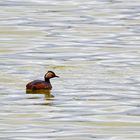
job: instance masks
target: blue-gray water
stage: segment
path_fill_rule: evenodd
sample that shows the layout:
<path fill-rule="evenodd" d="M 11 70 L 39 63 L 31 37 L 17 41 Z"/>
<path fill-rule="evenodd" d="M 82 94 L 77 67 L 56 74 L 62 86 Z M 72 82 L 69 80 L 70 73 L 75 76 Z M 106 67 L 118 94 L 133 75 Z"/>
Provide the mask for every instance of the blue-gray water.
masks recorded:
<path fill-rule="evenodd" d="M 69 0 L 65 1 L 51 0 L 1 0 L 0 3 L 0 90 L 0 139 L 5 140 L 84 140 L 140 140 L 140 0 Z M 25 85 L 30 81 L 36 79 L 43 79 L 44 74 L 49 70 L 52 70 L 61 77 L 60 78 L 51 80 L 53 87 L 52 93 L 56 98 L 47 101 L 43 95 L 39 94 L 26 94 L 25 89 Z"/>

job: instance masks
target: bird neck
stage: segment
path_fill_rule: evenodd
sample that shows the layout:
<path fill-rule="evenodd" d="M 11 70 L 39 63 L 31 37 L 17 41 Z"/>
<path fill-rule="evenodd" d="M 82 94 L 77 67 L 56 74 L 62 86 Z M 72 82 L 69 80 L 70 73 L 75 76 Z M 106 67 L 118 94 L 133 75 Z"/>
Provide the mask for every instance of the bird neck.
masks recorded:
<path fill-rule="evenodd" d="M 46 82 L 50 83 L 50 79 L 49 78 L 45 78 L 45 82 Z"/>

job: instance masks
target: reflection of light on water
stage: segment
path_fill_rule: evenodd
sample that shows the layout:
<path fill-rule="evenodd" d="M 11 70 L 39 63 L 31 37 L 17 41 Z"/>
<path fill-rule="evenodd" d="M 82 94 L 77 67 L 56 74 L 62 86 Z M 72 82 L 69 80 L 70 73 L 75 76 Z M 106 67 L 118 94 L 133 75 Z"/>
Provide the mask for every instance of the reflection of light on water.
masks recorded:
<path fill-rule="evenodd" d="M 128 0 L 109 1 L 105 0 L 95 1 L 88 0 L 82 2 L 77 0 L 63 1 L 51 0 L 40 2 L 41 0 L 18 2 L 18 0 L 10 1 L 0 1 L 1 6 L 0 27 L 0 67 L 1 71 L 0 76 L 0 113 L 0 136 L 4 139 L 19 139 L 20 136 L 23 139 L 41 139 L 45 138 L 51 139 L 95 139 L 121 139 L 140 139 L 139 132 L 140 121 L 139 96 L 140 89 L 139 88 L 139 58 L 140 54 L 139 47 L 139 6 L 140 2 L 137 0 L 135 2 Z M 59 81 L 52 80 L 53 89 L 53 94 L 56 93 L 57 98 L 54 98 L 51 92 L 47 90 L 42 90 L 26 91 L 28 93 L 25 95 L 25 86 L 28 81 L 37 77 L 41 77 L 48 69 L 57 71 L 62 77 Z M 26 136 L 22 134 L 26 132 Z"/>
<path fill-rule="evenodd" d="M 44 94 L 45 96 L 45 98 L 46 100 L 54 98 L 54 95 L 51 94 L 51 90 L 46 89 L 36 90 L 26 89 L 26 94 Z"/>

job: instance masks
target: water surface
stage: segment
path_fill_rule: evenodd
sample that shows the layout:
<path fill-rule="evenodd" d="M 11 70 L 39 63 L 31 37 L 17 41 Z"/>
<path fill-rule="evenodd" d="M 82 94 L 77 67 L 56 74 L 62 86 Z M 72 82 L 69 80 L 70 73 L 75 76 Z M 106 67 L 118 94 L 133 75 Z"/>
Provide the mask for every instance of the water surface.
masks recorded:
<path fill-rule="evenodd" d="M 91 140 L 95 139 L 104 140 L 140 140 L 140 58 L 140 15 L 139 0 L 94 0 L 70 0 L 66 1 L 48 0 L 25 0 L 21 1 L 15 0 L 1 0 L 0 5 L 0 67 L 1 71 L 0 76 L 0 114 L 0 139 L 11 140 L 43 139 L 54 140 Z M 53 87 L 52 94 L 56 97 L 52 99 L 46 99 L 43 94 L 26 94 L 25 85 L 30 81 L 36 79 L 42 79 L 47 70 L 53 70 L 60 78 L 51 80 Z"/>

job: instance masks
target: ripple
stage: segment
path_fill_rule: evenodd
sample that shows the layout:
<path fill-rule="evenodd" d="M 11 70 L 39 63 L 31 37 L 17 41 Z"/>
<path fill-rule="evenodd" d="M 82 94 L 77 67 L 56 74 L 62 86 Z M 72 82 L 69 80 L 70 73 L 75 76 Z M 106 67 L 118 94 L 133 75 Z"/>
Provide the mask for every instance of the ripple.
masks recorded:
<path fill-rule="evenodd" d="M 0 100 L 1 110 L 0 123 L 1 139 L 47 139 L 60 140 L 76 139 L 80 140 L 84 139 L 88 140 L 93 139 L 105 140 L 126 139 L 139 139 L 140 114 L 139 109 L 140 94 L 139 85 L 140 80 L 139 73 L 139 58 L 140 54 L 139 47 L 140 42 L 139 39 L 139 2 L 135 0 L 133 2 L 129 0 L 125 1 L 119 0 L 112 1 L 108 0 L 83 1 L 79 0 L 74 1 L 72 0 L 65 1 L 35 0 L 25 0 L 21 2 L 17 0 L 6 0 L 0 2 L 0 46 L 0 69 L 1 67 L 0 82 Z M 43 79 L 44 73 L 48 70 L 52 70 L 59 74 L 61 79 L 51 79 L 53 87 L 52 93 L 55 97 L 52 99 L 46 99 L 44 95 L 38 94 L 25 94 L 25 87 L 26 83 L 35 79 Z"/>

